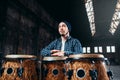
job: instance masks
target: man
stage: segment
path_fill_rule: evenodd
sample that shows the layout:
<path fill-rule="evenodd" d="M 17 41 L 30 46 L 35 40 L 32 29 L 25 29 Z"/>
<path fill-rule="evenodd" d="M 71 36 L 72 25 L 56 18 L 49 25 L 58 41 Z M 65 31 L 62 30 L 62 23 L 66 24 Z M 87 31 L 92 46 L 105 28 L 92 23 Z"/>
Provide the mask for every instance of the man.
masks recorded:
<path fill-rule="evenodd" d="M 65 21 L 63 21 L 59 23 L 58 28 L 59 33 L 61 36 L 61 38 L 59 38 L 53 41 L 46 47 L 41 51 L 41 55 L 44 56 L 68 56 L 72 54 L 77 54 L 82 53 L 82 46 L 80 42 L 78 42 L 80 41 L 76 39 L 71 37 L 70 34 L 71 30 L 71 26 L 69 22 Z"/>

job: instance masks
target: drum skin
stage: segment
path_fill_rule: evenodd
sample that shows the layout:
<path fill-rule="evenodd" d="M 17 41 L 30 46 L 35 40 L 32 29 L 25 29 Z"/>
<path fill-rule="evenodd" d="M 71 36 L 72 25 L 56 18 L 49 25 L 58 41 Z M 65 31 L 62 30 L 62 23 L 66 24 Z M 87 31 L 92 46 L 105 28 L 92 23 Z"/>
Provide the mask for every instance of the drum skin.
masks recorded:
<path fill-rule="evenodd" d="M 109 80 L 108 75 L 107 77 L 107 72 L 105 62 L 101 59 L 105 58 L 100 54 L 101 55 L 95 54 L 88 54 L 90 55 L 86 54 L 84 55 L 80 55 L 70 56 L 71 59 L 72 57 L 72 59 L 69 65 L 69 70 L 73 70 L 73 75 L 71 76 L 71 80 L 92 80 L 90 74 L 90 70 L 97 70 L 97 80 Z M 77 70 L 78 72 L 79 70 L 83 70 L 84 72 L 85 73 L 83 77 L 79 77 L 77 74 Z M 95 62 L 93 63 L 92 64 L 92 59 L 95 59 L 93 61 Z M 76 58 L 78 59 L 75 59 Z"/>
<path fill-rule="evenodd" d="M 10 59 L 6 61 L 5 61 L 2 67 L 4 68 L 4 73 L 3 71 L 1 78 L 0 76 L 0 80 L 38 80 L 36 69 L 36 62 L 33 60 L 28 59 L 24 59 L 22 63 L 18 62 L 20 61 L 16 59 L 11 59 L 13 60 Z M 18 76 L 17 68 L 18 70 L 21 66 L 23 69 L 22 76 Z M 7 72 L 9 71 L 7 70 L 13 70 L 11 71 Z"/>

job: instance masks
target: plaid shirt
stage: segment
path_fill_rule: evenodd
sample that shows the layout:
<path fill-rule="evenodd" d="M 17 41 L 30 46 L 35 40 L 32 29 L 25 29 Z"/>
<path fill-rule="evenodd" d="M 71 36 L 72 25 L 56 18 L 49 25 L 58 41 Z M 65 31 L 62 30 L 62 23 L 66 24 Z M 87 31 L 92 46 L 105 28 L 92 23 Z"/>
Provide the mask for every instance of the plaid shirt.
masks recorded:
<path fill-rule="evenodd" d="M 78 54 L 83 52 L 82 47 L 82 46 L 79 40 L 76 39 L 71 37 L 72 36 L 69 36 L 65 43 L 64 52 L 65 52 L 65 56 L 67 56 L 71 54 Z M 61 50 L 62 43 L 61 38 L 59 38 L 53 41 L 47 46 L 42 50 L 40 51 L 42 52 L 40 52 L 42 56 L 51 56 L 51 55 L 50 51 L 54 49 Z"/>

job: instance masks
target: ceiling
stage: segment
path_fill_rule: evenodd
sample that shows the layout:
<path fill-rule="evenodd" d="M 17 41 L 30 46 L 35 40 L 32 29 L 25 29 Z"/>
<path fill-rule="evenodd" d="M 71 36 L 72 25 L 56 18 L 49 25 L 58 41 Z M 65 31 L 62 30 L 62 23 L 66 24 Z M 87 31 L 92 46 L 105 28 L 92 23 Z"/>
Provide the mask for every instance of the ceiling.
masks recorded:
<path fill-rule="evenodd" d="M 90 26 L 89 28 L 89 23 L 86 11 L 84 4 L 84 0 L 38 0 L 40 4 L 50 15 L 52 17 L 57 21 L 60 22 L 58 21 L 66 20 L 70 22 L 72 26 L 72 30 L 71 35 L 81 40 L 88 40 L 92 38 L 94 37 L 95 38 L 100 38 L 98 37 L 104 38 L 112 36 L 113 37 L 109 32 L 108 29 L 109 31 L 111 21 L 114 11 L 117 0 L 93 0 L 93 5 L 95 17 L 96 32 L 94 36 L 92 37 L 91 35 Z"/>

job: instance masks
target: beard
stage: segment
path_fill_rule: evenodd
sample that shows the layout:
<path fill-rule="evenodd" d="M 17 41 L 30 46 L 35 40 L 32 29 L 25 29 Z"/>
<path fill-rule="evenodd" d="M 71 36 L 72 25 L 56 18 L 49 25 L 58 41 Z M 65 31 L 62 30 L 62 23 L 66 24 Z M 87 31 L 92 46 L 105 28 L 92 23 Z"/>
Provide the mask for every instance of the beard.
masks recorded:
<path fill-rule="evenodd" d="M 68 33 L 69 32 L 65 33 L 61 33 L 60 35 L 62 36 L 66 36 Z"/>
<path fill-rule="evenodd" d="M 61 36 L 65 36 L 65 34 L 60 34 Z"/>

